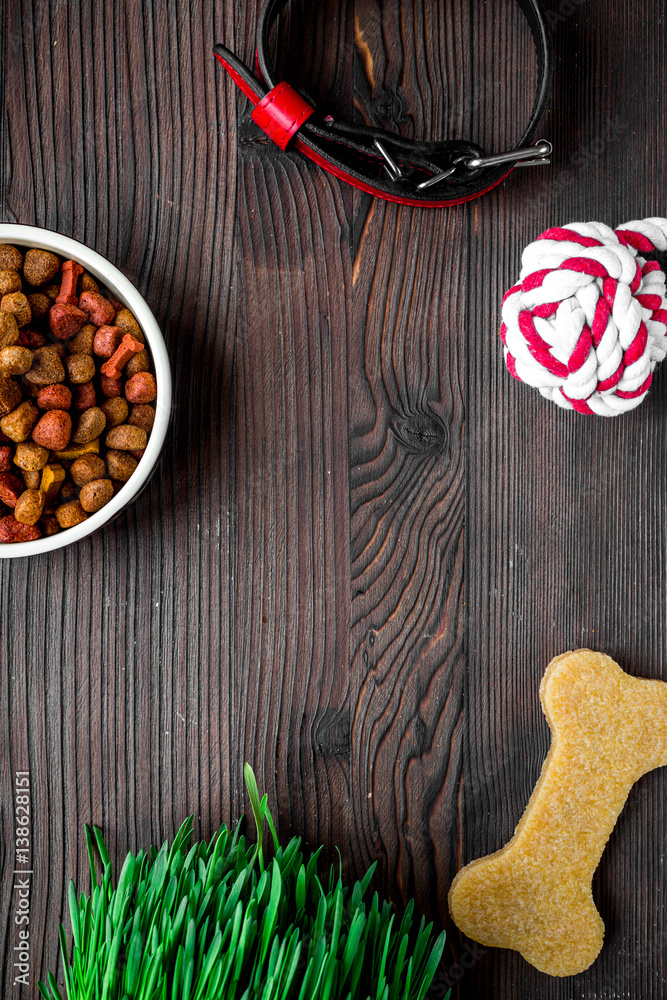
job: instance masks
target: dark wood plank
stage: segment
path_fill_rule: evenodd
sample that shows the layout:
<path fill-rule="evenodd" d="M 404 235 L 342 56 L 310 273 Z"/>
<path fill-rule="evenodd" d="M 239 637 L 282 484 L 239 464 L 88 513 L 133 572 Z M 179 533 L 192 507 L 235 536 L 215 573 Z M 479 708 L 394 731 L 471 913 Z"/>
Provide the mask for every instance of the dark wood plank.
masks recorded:
<path fill-rule="evenodd" d="M 359 690 L 352 729 L 354 833 L 361 868 L 373 860 L 382 861 L 385 892 L 395 883 L 405 897 L 415 894 L 433 913 L 445 905 L 457 835 L 456 806 L 460 777 L 464 677 L 463 536 L 464 485 L 462 377 L 458 320 L 463 217 L 453 219 L 442 213 L 398 209 L 373 202 L 357 256 L 355 295 L 355 350 L 350 368 L 351 428 L 351 497 L 352 675 Z"/>
<path fill-rule="evenodd" d="M 350 352 L 352 671 L 360 695 L 354 711 L 352 792 L 356 867 L 380 860 L 383 890 L 404 900 L 415 894 L 423 911 L 452 930 L 446 892 L 461 861 L 460 844 L 465 834 L 459 819 L 468 732 L 466 687 L 467 557 L 470 547 L 465 528 L 468 435 L 465 418 L 466 372 L 476 340 L 471 337 L 467 312 L 471 274 L 467 250 L 475 232 L 477 205 L 450 211 L 411 210 L 374 202 L 368 211 L 355 260 L 354 339 Z M 495 15 L 477 19 L 481 6 L 464 3 L 415 5 L 414 19 L 405 16 L 404 4 L 357 4 L 357 40 L 362 49 L 365 80 L 361 81 L 366 119 L 411 136 L 479 135 L 490 148 L 510 148 L 527 116 L 534 67 L 527 27 L 512 3 L 496 4 Z M 434 993 L 442 997 L 457 978 L 447 970 L 460 968 L 461 942 L 453 935 Z M 497 52 L 507 47 L 518 59 L 498 66 Z M 517 63 L 525 66 L 526 86 L 517 77 Z"/>
<path fill-rule="evenodd" d="M 481 280 L 468 288 L 469 336 L 489 346 L 469 354 L 467 385 L 467 598 L 469 621 L 467 717 L 469 738 L 463 784 L 463 863 L 502 846 L 511 835 L 536 780 L 549 745 L 549 733 L 539 705 L 538 683 L 551 656 L 584 645 L 611 654 L 631 674 L 665 678 L 665 605 L 664 448 L 659 444 L 667 394 L 666 371 L 658 371 L 652 393 L 638 410 L 617 420 L 577 419 L 507 377 L 495 338 L 500 297 L 518 275 L 521 248 L 549 225 L 594 218 L 615 226 L 631 219 L 666 213 L 667 177 L 662 161 L 666 124 L 654 101 L 653 87 L 667 39 L 664 26 L 653 19 L 658 8 L 592 3 L 578 7 L 555 23 L 556 83 L 546 134 L 556 144 L 553 169 L 513 181 L 475 207 L 476 225 L 469 244 L 469 271 Z M 560 982 L 538 974 L 519 957 L 502 952 L 485 954 L 460 980 L 460 997 L 495 996 L 498 982 L 515 997 L 658 997 L 664 990 L 665 910 L 661 861 L 666 827 L 664 773 L 649 774 L 633 791 L 605 852 L 594 883 L 594 895 L 606 925 L 606 944 L 598 960 L 586 974 Z"/>
<path fill-rule="evenodd" d="M 237 534 L 234 572 L 235 676 L 234 700 L 240 715 L 236 759 L 250 760 L 275 803 L 282 833 L 300 832 L 311 845 L 347 843 L 350 725 L 347 703 L 348 673 L 349 570 L 347 345 L 350 305 L 346 291 L 351 282 L 350 235 L 351 191 L 297 155 L 279 153 L 249 120 L 247 102 L 242 102 L 239 129 L 237 391 L 235 418 L 238 432 L 235 456 Z M 349 107 L 352 84 L 352 69 L 324 42 L 326 25 L 334 25 L 341 47 L 351 44 L 351 23 L 345 16 L 346 0 L 327 0 L 318 10 L 297 4 L 279 26 L 281 58 L 315 99 Z M 254 6 L 250 4 L 245 31 L 245 56 L 250 65 L 254 57 Z"/>
<path fill-rule="evenodd" d="M 235 96 L 217 73 L 210 49 L 213 37 L 234 37 L 234 4 L 35 4 L 25 2 L 3 6 L 7 109 L 12 171 L 4 176 L 3 218 L 52 227 L 87 242 L 120 266 L 146 296 L 164 330 L 172 358 L 176 389 L 173 426 L 159 470 L 146 493 L 114 523 L 89 541 L 44 558 L 0 563 L 1 601 L 0 673 L 5 712 L 2 725 L 2 913 L 3 996 L 34 996 L 33 990 L 12 989 L 9 957 L 14 944 L 9 876 L 13 865 L 11 797 L 14 770 L 30 767 L 32 780 L 34 876 L 31 981 L 58 967 L 57 928 L 66 911 L 67 880 L 86 880 L 84 822 L 100 824 L 117 863 L 128 849 L 170 836 L 189 812 L 195 813 L 197 831 L 207 835 L 241 806 L 226 753 L 234 743 L 235 709 L 230 700 L 230 559 L 235 309 L 232 279 L 236 180 Z"/>

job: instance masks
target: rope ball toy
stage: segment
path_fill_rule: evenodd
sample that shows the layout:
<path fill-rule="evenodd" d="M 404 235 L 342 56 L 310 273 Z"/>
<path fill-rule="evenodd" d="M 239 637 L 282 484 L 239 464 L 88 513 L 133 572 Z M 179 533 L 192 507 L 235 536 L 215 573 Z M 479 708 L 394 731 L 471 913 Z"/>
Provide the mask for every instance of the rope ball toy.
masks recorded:
<path fill-rule="evenodd" d="M 501 335 L 507 367 L 515 378 L 534 387 L 558 405 L 581 413 L 614 416 L 639 406 L 650 386 L 655 366 L 667 355 L 667 307 L 665 275 L 656 261 L 646 261 L 642 255 L 667 249 L 667 218 L 651 218 L 627 223 L 615 231 L 598 222 L 575 223 L 547 230 L 523 250 L 520 280 L 503 297 Z"/>

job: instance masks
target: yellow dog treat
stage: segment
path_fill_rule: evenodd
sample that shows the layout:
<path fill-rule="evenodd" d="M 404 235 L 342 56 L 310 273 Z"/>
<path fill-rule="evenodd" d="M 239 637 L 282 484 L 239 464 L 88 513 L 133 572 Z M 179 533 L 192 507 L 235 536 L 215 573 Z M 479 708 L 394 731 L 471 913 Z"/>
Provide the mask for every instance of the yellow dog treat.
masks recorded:
<path fill-rule="evenodd" d="M 667 683 L 630 677 L 609 656 L 581 649 L 556 658 L 549 664 L 540 688 L 541 702 L 554 738 L 533 794 L 511 840 L 502 850 L 469 864 L 456 875 L 448 897 L 452 919 L 465 934 L 483 945 L 517 950 L 537 969 L 554 976 L 568 976 L 582 972 L 595 960 L 603 944 L 604 926 L 592 898 L 592 878 L 608 839 L 633 784 L 647 771 L 667 764 Z"/>
<path fill-rule="evenodd" d="M 65 470 L 60 464 L 54 463 L 50 463 L 45 466 L 42 472 L 40 487 L 41 492 L 45 493 L 45 504 L 48 508 L 55 500 L 65 477 Z"/>
<path fill-rule="evenodd" d="M 100 449 L 99 446 L 99 438 L 97 438 L 85 444 L 70 444 L 63 450 L 53 452 L 54 456 L 59 460 L 73 460 L 85 454 L 98 454 Z"/>

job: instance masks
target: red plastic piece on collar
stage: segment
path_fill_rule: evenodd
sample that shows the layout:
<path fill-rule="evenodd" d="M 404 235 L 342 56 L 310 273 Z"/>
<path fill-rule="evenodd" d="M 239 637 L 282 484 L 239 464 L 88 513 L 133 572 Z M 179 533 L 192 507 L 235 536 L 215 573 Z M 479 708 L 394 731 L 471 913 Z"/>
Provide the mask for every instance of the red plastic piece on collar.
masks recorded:
<path fill-rule="evenodd" d="M 270 91 L 256 106 L 251 115 L 256 124 L 282 149 L 286 149 L 294 135 L 307 119 L 313 114 L 315 109 L 308 104 L 288 83 L 282 82 Z"/>

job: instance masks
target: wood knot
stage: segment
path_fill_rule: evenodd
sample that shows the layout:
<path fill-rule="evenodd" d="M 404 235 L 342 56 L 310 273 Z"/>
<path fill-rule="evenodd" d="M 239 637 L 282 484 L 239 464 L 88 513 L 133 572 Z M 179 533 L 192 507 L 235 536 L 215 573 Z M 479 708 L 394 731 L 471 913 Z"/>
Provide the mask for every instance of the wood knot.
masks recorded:
<path fill-rule="evenodd" d="M 371 105 L 371 111 L 373 118 L 383 124 L 386 129 L 389 126 L 397 130 L 409 119 L 405 112 L 405 105 L 400 95 L 394 92 L 382 91 L 373 98 Z"/>
<path fill-rule="evenodd" d="M 323 757 L 349 757 L 350 751 L 350 719 L 348 710 L 339 711 L 333 708 L 328 708 L 323 714 L 316 728 L 315 740 L 317 749 Z"/>
<path fill-rule="evenodd" d="M 423 413 L 417 413 L 406 416 L 396 416 L 392 423 L 392 430 L 399 441 L 410 453 L 432 456 L 440 455 L 446 451 L 448 443 L 448 434 L 447 429 L 441 421 L 432 415 Z"/>

